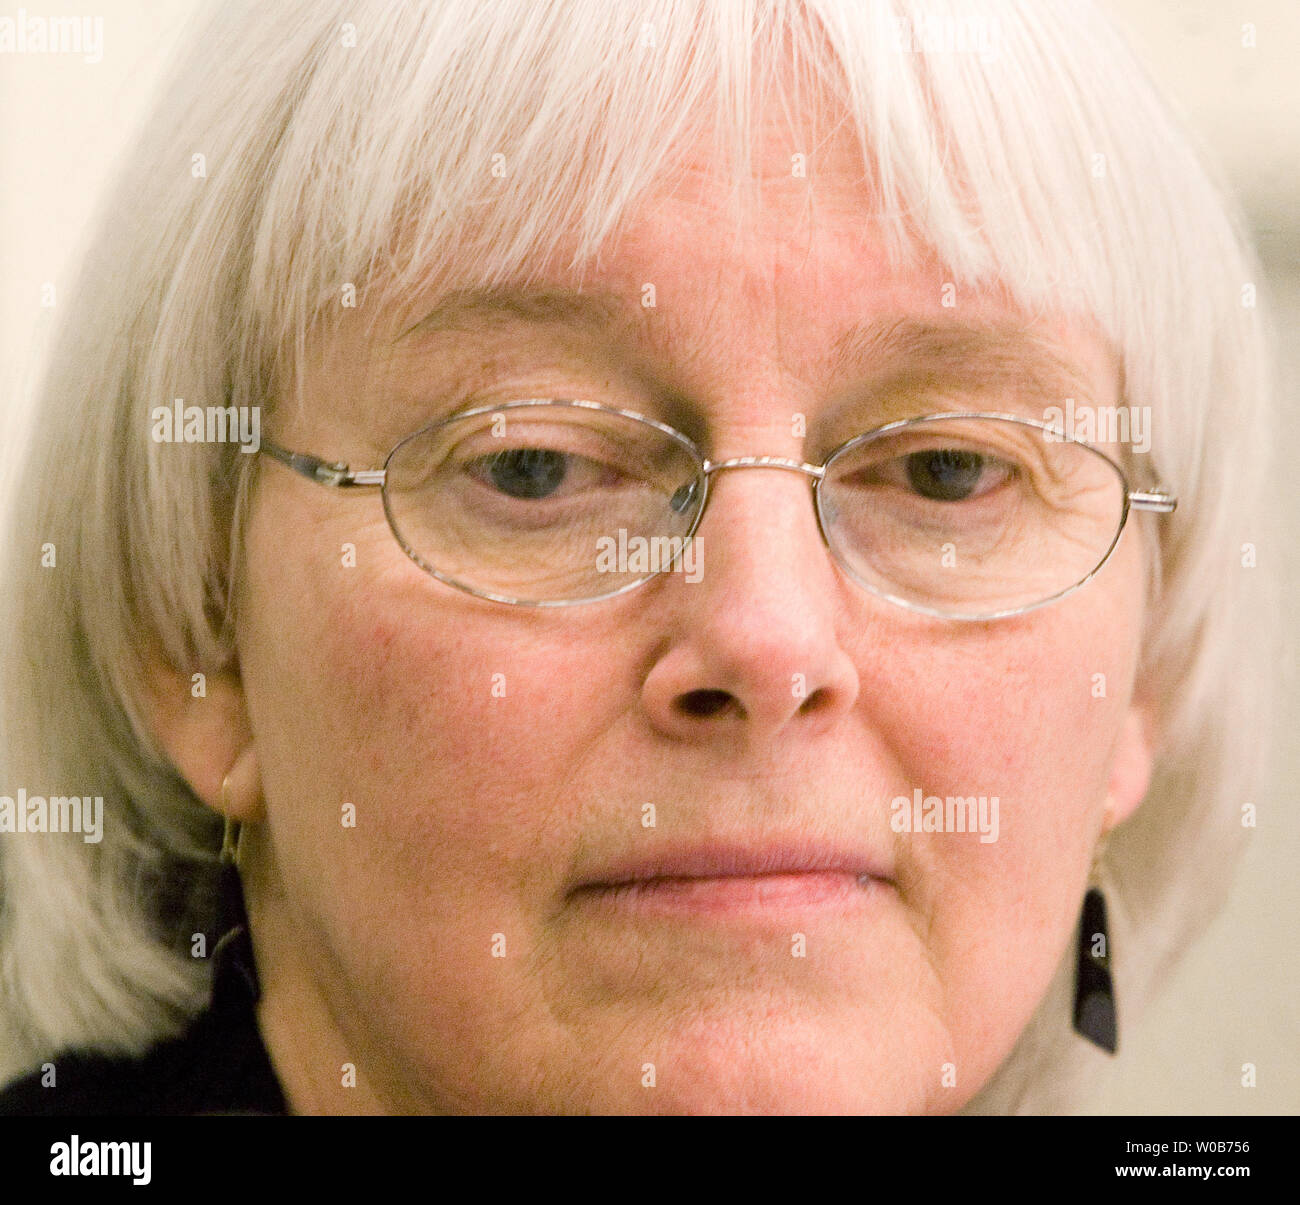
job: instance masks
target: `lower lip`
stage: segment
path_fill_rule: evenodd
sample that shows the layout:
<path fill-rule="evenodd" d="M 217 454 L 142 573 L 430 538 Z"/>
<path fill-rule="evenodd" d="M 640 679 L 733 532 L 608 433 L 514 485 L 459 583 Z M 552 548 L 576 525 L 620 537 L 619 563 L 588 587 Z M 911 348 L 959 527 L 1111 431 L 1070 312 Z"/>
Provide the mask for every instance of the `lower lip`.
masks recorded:
<path fill-rule="evenodd" d="M 678 915 L 698 915 L 765 912 L 816 907 L 842 907 L 860 902 L 884 885 L 884 880 L 842 872 L 801 872 L 791 873 L 685 878 L 659 878 L 606 886 L 595 885 L 582 888 L 579 894 L 601 905 L 621 911 Z"/>

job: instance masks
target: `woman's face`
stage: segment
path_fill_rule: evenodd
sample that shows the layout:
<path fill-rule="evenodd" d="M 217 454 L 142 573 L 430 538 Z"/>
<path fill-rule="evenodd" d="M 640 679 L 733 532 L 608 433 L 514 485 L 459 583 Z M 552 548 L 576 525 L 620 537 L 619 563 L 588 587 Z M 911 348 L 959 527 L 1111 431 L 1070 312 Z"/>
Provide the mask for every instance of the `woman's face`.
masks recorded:
<path fill-rule="evenodd" d="M 719 473 L 702 527 L 703 579 L 670 573 L 613 600 L 542 610 L 483 601 L 437 582 L 402 553 L 375 491 L 325 491 L 267 461 L 252 505 L 238 642 L 242 690 L 265 801 L 265 824 L 254 829 L 246 881 L 265 993 L 259 1020 L 292 1104 L 301 1111 L 952 1111 L 967 1101 L 1011 1051 L 1071 940 L 1096 836 L 1141 800 L 1150 755 L 1131 691 L 1143 617 L 1140 531 L 1132 524 L 1100 576 L 1056 604 L 998 622 L 948 622 L 909 612 L 868 593 L 837 569 L 819 535 L 808 477 L 770 469 Z M 382 318 L 352 310 L 311 360 L 299 404 L 283 404 L 270 434 L 288 447 L 371 467 L 446 401 L 580 396 L 651 414 L 690 413 L 712 458 L 762 454 L 816 460 L 849 435 L 910 410 L 1014 408 L 1032 418 L 1076 391 L 1098 405 L 1118 404 L 1116 362 L 1086 323 L 1024 318 L 999 295 L 949 289 L 938 265 L 891 271 L 860 184 L 860 159 L 846 135 L 825 143 L 802 177 L 791 174 L 792 141 L 774 123 L 761 141 L 762 210 L 738 239 L 730 238 L 724 186 L 703 149 L 681 186 L 636 209 L 582 289 L 620 297 L 622 314 L 599 323 L 557 300 L 486 313 L 469 306 L 398 339 L 438 298 Z M 890 801 L 922 796 L 998 797 L 997 834 L 893 831 Z M 599 885 L 667 865 L 716 876 L 616 891 Z M 753 874 L 776 851 L 834 873 Z M 1054 391 L 1040 359 L 1049 344 L 1080 378 Z M 540 285 L 571 292 L 578 279 L 556 269 Z M 911 323 L 943 329 L 897 346 Z"/>

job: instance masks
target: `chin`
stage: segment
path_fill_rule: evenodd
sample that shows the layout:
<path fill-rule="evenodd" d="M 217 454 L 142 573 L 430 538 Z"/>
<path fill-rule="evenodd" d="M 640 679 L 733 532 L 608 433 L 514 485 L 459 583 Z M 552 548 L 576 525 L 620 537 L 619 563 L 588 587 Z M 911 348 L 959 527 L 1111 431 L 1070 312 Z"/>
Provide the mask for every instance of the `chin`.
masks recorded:
<path fill-rule="evenodd" d="M 619 1067 L 632 1066 L 640 1080 L 639 1095 L 627 1094 L 607 1111 L 685 1115 L 740 1114 L 766 1115 L 817 1114 L 891 1115 L 952 1112 L 960 1107 L 968 1093 L 941 1087 L 943 1054 L 927 1049 L 922 1034 L 887 1035 L 878 1028 L 873 1039 L 870 1024 L 859 1017 L 850 1027 L 840 1018 L 758 1017 L 748 1014 L 742 1018 L 702 1018 L 661 1039 L 656 1049 L 618 1059 Z"/>

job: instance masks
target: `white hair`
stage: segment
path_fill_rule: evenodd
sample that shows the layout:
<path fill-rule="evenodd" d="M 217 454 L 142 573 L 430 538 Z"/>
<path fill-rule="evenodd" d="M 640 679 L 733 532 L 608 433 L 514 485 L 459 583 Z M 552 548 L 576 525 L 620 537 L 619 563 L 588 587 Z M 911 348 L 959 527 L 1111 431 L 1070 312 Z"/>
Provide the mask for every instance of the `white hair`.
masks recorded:
<path fill-rule="evenodd" d="M 1138 684 L 1157 702 L 1164 743 L 1149 796 L 1109 843 L 1108 884 L 1121 1023 L 1128 1022 L 1191 937 L 1221 905 L 1270 723 L 1268 659 L 1278 643 L 1267 570 L 1245 567 L 1244 545 L 1270 555 L 1271 352 L 1255 295 L 1262 279 L 1233 209 L 1117 34 L 1093 5 L 1070 0 L 491 0 L 219 0 L 179 62 L 113 191 L 49 366 L 7 553 L 3 677 L 4 789 L 104 795 L 104 838 L 6 836 L 0 866 L 0 988 L 9 1072 L 72 1045 L 126 1054 L 176 1032 L 206 1001 L 208 962 L 191 957 L 190 934 L 212 933 L 218 824 L 164 757 L 145 720 L 144 650 L 157 649 L 184 672 L 216 672 L 233 657 L 233 585 L 254 461 L 229 445 L 160 445 L 149 439 L 151 409 L 179 397 L 197 405 L 274 405 L 304 366 L 309 333 L 338 316 L 342 289 L 352 285 L 365 315 L 434 287 L 497 283 L 529 273 L 576 234 L 575 273 L 588 266 L 636 199 L 671 184 L 684 149 L 714 130 L 719 177 L 734 180 L 737 221 L 754 194 L 749 169 L 755 113 L 773 93 L 797 116 L 812 95 L 830 99 L 854 123 L 882 231 L 897 263 L 933 248 L 960 297 L 999 284 L 1028 314 L 1074 312 L 1094 318 L 1121 358 L 1125 396 L 1151 408 L 1155 475 L 1179 492 L 1179 511 L 1148 527 L 1150 602 Z M 1079 1074 L 1102 1060 L 1069 1030 L 1070 949 L 1033 1022 L 971 1110 L 1066 1110 L 1079 1102 Z M 817 146 L 799 147 L 812 193 L 817 189 Z"/>

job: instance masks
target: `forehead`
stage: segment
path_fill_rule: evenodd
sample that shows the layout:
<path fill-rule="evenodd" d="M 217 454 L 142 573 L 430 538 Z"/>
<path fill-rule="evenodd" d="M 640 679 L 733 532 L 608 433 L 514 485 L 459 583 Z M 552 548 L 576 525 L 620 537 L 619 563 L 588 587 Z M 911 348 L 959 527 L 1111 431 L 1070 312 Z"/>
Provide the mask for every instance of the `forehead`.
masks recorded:
<path fill-rule="evenodd" d="M 787 356 L 816 355 L 819 369 L 842 367 L 872 350 L 895 351 L 906 341 L 914 354 L 948 359 L 985 348 L 1005 360 L 1015 345 L 1085 363 L 1086 368 L 1113 367 L 1095 323 L 1081 314 L 1022 313 L 996 281 L 983 288 L 955 285 L 954 276 L 922 242 L 900 263 L 883 233 L 879 190 L 870 186 L 856 132 L 848 117 L 821 99 L 793 117 L 782 104 L 761 109 L 752 142 L 752 189 L 738 211 L 731 176 L 707 132 L 688 144 L 670 177 L 627 210 L 593 261 L 577 261 L 577 239 L 562 239 L 552 254 L 498 290 L 466 277 L 413 300 L 398 317 L 399 330 L 483 329 L 528 323 L 596 330 L 678 355 L 725 345 L 750 356 L 770 354 L 778 341 Z M 926 338 L 888 339 L 881 336 L 904 319 L 931 330 Z M 814 371 L 810 365 L 790 365 L 796 371 Z"/>
<path fill-rule="evenodd" d="M 745 393 L 781 397 L 780 385 L 795 385 L 785 409 L 806 409 L 815 395 L 851 385 L 856 377 L 889 375 L 900 384 L 966 380 L 974 384 L 1024 385 L 1046 398 L 1087 397 L 1118 376 L 1118 362 L 1091 319 L 1081 315 L 1022 312 L 999 285 L 959 287 L 937 257 L 922 245 L 902 261 L 892 256 L 852 124 L 816 106 L 797 122 L 778 106 L 768 106 L 753 134 L 753 192 L 737 211 L 729 171 L 717 161 L 714 138 L 705 134 L 688 145 L 670 178 L 626 210 L 595 258 L 579 261 L 575 239 L 561 239 L 552 253 L 506 281 L 485 281 L 464 270 L 392 307 L 362 335 L 352 321 L 338 331 L 336 365 L 420 377 L 431 361 L 484 365 L 532 347 L 541 355 L 598 353 L 602 366 L 634 357 L 674 391 L 726 400 Z"/>

